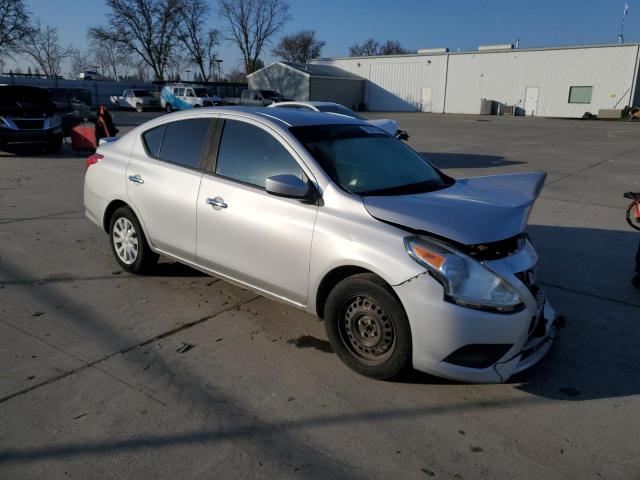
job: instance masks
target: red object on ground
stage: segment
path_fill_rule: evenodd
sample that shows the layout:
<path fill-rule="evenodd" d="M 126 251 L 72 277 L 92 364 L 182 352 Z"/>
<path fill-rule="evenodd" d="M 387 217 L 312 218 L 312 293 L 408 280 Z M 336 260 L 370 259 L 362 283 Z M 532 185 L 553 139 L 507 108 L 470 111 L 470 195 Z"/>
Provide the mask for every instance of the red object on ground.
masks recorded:
<path fill-rule="evenodd" d="M 84 150 L 89 150 L 94 151 L 97 147 L 95 125 L 91 123 L 85 123 L 83 124 L 79 124 L 72 128 L 71 133 L 71 144 L 73 151 L 77 153 Z"/>

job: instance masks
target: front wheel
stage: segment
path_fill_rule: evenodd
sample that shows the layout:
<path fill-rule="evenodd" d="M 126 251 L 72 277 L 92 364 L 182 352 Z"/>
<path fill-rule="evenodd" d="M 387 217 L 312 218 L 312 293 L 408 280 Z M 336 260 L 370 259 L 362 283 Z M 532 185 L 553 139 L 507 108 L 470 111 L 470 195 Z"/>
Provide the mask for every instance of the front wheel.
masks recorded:
<path fill-rule="evenodd" d="M 137 103 L 135 107 L 136 111 L 139 113 L 143 112 L 143 107 L 141 103 Z"/>
<path fill-rule="evenodd" d="M 151 250 L 147 242 L 140 224 L 132 210 L 127 207 L 122 207 L 117 209 L 111 217 L 109 230 L 112 252 L 115 258 L 122 268 L 128 272 L 137 274 L 146 271 L 157 263 L 159 256 Z"/>
<path fill-rule="evenodd" d="M 389 379 L 397 376 L 411 366 L 411 333 L 409 323 L 403 307 L 389 286 L 375 274 L 358 274 L 343 280 L 337 284 L 328 296 L 325 306 L 325 326 L 330 343 L 342 361 L 353 370 L 361 374 L 378 379 Z"/>
<path fill-rule="evenodd" d="M 166 103 L 165 109 L 167 113 L 172 113 L 173 109 L 170 103 Z"/>

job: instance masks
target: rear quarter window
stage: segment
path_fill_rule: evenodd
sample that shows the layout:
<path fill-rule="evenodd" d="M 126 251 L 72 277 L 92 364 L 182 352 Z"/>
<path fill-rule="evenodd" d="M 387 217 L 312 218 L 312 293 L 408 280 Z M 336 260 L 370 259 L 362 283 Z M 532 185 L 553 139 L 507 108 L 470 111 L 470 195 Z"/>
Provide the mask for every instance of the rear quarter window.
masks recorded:
<path fill-rule="evenodd" d="M 207 142 L 208 134 L 212 120 L 204 118 L 175 121 L 149 130 L 143 134 L 143 140 L 148 154 L 152 157 L 182 166 L 193 168 L 200 168 L 204 148 Z"/>
<path fill-rule="evenodd" d="M 148 154 L 153 157 L 159 157 L 161 147 L 166 127 L 166 124 L 147 131 L 142 135 L 143 139 L 143 142 Z"/>

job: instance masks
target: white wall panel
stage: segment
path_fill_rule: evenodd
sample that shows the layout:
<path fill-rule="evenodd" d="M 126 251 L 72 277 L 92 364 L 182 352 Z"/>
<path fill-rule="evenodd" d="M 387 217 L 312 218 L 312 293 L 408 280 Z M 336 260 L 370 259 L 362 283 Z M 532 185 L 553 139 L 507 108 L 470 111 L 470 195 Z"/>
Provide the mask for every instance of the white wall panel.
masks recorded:
<path fill-rule="evenodd" d="M 485 98 L 524 108 L 526 87 L 539 87 L 537 116 L 580 117 L 587 111 L 595 113 L 601 108 L 621 108 L 630 103 L 638 59 L 639 47 L 636 43 L 618 46 L 571 47 L 548 49 L 512 50 L 496 52 L 470 52 L 427 55 L 326 59 L 317 62 L 331 64 L 361 76 L 367 80 L 365 100 L 370 110 L 385 111 L 417 111 L 421 109 L 421 93 L 423 87 L 431 87 L 433 91 L 432 112 L 479 114 L 481 98 Z M 569 104 L 568 99 L 570 86 L 593 86 L 591 104 Z"/>

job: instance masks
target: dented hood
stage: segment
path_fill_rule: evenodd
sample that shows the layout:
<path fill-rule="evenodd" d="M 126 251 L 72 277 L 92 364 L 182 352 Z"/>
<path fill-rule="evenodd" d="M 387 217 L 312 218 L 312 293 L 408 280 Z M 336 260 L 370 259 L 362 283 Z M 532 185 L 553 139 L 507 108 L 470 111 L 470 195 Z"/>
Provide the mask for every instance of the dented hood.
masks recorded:
<path fill-rule="evenodd" d="M 463 179 L 459 179 L 451 186 L 437 191 L 408 195 L 386 196 L 366 196 L 362 198 L 365 207 L 372 216 L 383 221 L 447 238 L 466 245 L 486 243 L 507 239 L 524 232 L 532 207 L 542 188 L 547 173 L 535 172 L 486 176 Z"/>

